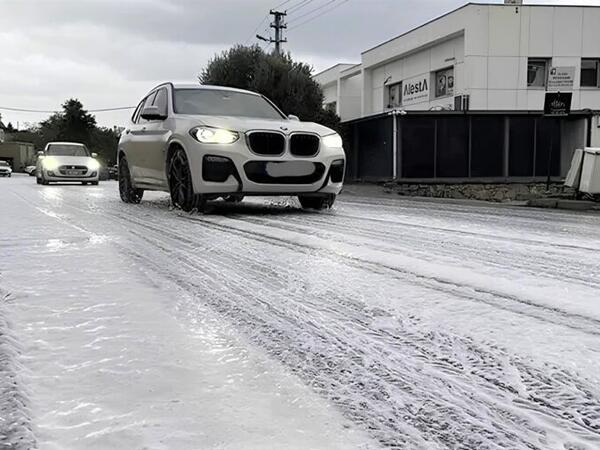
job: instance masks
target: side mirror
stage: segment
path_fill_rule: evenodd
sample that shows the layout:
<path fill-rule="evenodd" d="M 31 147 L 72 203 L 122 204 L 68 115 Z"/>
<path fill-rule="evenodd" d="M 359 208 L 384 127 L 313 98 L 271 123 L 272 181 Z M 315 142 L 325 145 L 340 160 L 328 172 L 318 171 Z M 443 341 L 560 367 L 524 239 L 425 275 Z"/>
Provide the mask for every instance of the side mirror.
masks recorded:
<path fill-rule="evenodd" d="M 158 107 L 154 105 L 150 106 L 146 106 L 142 111 L 141 117 L 146 120 L 164 120 L 168 117 L 165 115 L 161 114 Z"/>
<path fill-rule="evenodd" d="M 98 156 L 98 154 L 96 153 L 91 153 L 91 157 L 93 158 L 97 158 Z"/>
<path fill-rule="evenodd" d="M 300 121 L 299 117 L 295 115 L 291 114 L 289 116 L 288 114 L 288 119 L 294 121 Z"/>

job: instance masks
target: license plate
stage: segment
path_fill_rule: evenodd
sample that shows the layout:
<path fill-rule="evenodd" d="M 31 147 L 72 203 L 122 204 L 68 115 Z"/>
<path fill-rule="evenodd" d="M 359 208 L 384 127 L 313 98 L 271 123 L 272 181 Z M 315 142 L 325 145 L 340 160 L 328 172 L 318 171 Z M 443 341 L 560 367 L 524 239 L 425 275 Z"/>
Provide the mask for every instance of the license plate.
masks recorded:
<path fill-rule="evenodd" d="M 316 169 L 312 162 L 296 161 L 291 161 L 289 162 L 268 162 L 265 169 L 268 175 L 275 178 L 294 176 L 305 176 L 312 175 Z"/>
<path fill-rule="evenodd" d="M 80 171 L 76 170 L 68 170 L 67 169 L 66 174 L 72 176 L 80 175 Z"/>

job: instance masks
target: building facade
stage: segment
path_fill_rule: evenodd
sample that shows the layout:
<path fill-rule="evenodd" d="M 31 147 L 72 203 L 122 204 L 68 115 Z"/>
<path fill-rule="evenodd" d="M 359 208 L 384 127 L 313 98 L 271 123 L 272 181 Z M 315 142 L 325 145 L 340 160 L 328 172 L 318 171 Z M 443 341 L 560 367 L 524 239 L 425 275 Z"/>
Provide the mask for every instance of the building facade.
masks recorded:
<path fill-rule="evenodd" d="M 558 178 L 566 174 L 573 150 L 586 145 L 600 145 L 598 112 L 600 107 L 600 7 L 521 5 L 511 1 L 504 5 L 471 3 L 362 53 L 360 64 L 336 66 L 314 76 L 326 92 L 326 102 L 333 104 L 343 121 L 349 124 L 352 136 L 349 174 L 355 178 L 443 179 L 454 180 L 479 178 L 519 180 L 534 179 L 550 175 Z M 542 118 L 545 96 L 548 90 L 572 92 L 571 115 L 560 118 Z M 379 155 L 377 164 L 362 164 Z"/>

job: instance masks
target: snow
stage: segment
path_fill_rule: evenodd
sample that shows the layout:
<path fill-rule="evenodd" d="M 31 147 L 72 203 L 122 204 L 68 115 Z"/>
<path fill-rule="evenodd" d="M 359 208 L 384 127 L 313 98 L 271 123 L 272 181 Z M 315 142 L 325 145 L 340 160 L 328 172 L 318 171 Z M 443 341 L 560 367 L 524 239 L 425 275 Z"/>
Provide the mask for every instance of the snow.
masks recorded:
<path fill-rule="evenodd" d="M 594 214 L 434 203 L 389 197 L 343 196 L 332 212 L 302 213 L 291 199 L 247 199 L 240 205 L 216 203 L 208 214 L 186 214 L 171 210 L 164 194 L 149 194 L 140 206 L 120 203 L 114 181 L 95 186 L 37 186 L 31 178 L 18 176 L 0 185 L 0 201 L 5 212 L 0 219 L 0 293 L 11 300 L 0 305 L 0 374 L 8 373 L 19 382 L 0 386 L 22 400 L 17 408 L 0 395 L 0 443 L 34 440 L 41 449 L 164 448 L 474 448 L 591 449 L 600 447 L 600 223 Z M 13 426 L 8 432 L 1 419 L 10 412 Z"/>

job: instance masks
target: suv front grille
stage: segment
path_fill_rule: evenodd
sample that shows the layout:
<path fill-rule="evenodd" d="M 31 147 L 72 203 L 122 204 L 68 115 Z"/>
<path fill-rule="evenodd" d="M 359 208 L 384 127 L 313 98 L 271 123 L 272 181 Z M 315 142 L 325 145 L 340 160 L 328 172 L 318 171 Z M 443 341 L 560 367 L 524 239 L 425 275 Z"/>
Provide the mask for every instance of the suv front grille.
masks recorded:
<path fill-rule="evenodd" d="M 306 157 L 311 157 L 316 155 L 319 151 L 320 139 L 318 136 L 310 134 L 293 134 L 290 139 L 290 153 L 295 156 Z"/>
<path fill-rule="evenodd" d="M 266 155 L 270 156 L 283 154 L 285 147 L 285 139 L 282 134 L 271 132 L 261 132 L 257 131 L 249 134 L 247 138 L 250 149 L 255 153 L 261 155 Z"/>

